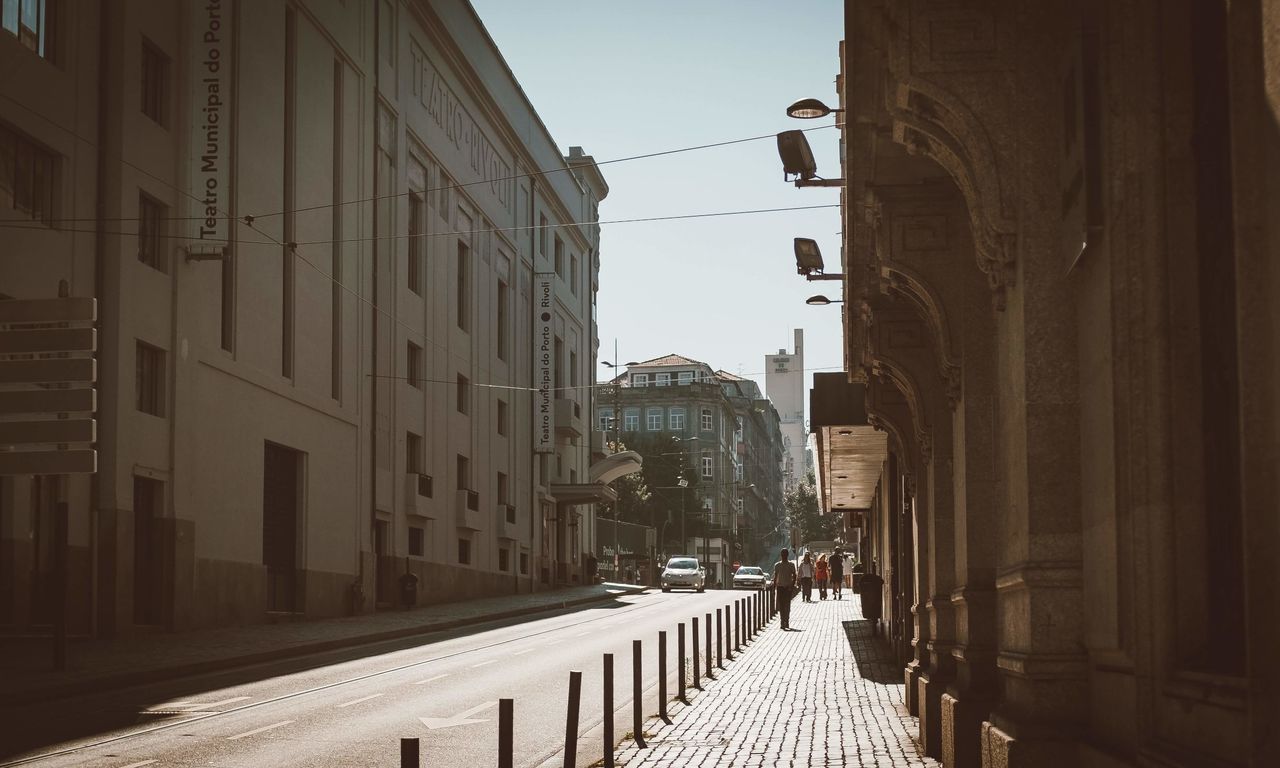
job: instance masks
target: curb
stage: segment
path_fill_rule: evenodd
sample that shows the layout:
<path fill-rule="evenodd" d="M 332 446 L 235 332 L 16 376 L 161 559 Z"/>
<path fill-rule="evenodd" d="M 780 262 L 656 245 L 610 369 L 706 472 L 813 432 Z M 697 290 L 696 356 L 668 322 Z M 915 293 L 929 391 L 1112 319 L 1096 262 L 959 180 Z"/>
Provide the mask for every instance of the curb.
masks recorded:
<path fill-rule="evenodd" d="M 639 587 L 616 593 L 591 596 L 513 609 L 460 619 L 447 620 L 408 627 L 278 648 L 241 655 L 102 676 L 36 687 L 0 699 L 0 708 L 49 702 L 89 693 L 99 693 L 104 688 L 121 688 L 248 666 L 260 663 L 298 657 L 362 645 L 439 632 L 487 622 L 559 610 L 613 599 L 621 595 L 643 594 L 649 591 L 650 587 Z"/>

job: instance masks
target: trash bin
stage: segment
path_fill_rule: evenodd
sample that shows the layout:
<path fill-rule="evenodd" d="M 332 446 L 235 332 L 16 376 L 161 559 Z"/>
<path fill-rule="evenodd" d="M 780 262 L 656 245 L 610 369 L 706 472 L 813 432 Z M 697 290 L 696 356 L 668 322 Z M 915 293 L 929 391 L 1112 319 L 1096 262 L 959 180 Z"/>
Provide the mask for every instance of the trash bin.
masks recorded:
<path fill-rule="evenodd" d="M 883 579 L 876 574 L 868 573 L 861 576 L 858 589 L 863 617 L 872 621 L 879 621 L 882 616 L 882 591 Z"/>
<path fill-rule="evenodd" d="M 399 583 L 401 603 L 406 609 L 415 607 L 417 599 L 417 590 L 418 578 L 414 573 L 407 572 L 399 577 Z"/>

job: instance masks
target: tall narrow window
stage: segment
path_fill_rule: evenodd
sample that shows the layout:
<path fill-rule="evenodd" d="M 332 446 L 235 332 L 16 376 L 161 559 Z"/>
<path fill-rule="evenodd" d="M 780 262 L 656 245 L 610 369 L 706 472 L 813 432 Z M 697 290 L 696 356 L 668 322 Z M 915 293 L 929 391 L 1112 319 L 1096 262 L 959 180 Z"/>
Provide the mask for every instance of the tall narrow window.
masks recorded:
<path fill-rule="evenodd" d="M 544 215 L 540 214 L 539 219 L 539 246 L 538 250 L 539 254 L 545 256 L 547 252 L 547 246 L 549 234 L 548 218 Z"/>
<path fill-rule="evenodd" d="M 406 473 L 411 474 L 421 474 L 423 471 L 423 460 L 422 437 L 412 432 L 406 432 L 405 456 L 406 468 Z"/>
<path fill-rule="evenodd" d="M 565 274 L 564 244 L 558 235 L 554 237 L 554 270 L 561 279 L 564 279 Z"/>
<path fill-rule="evenodd" d="M 563 390 L 566 380 L 564 368 L 564 345 L 563 341 L 560 337 L 556 336 L 553 343 L 553 398 L 560 398 L 565 397 Z"/>
<path fill-rule="evenodd" d="M 579 260 L 577 254 L 571 254 L 570 259 L 570 275 L 569 279 L 571 292 L 574 296 L 578 295 L 579 269 Z"/>
<path fill-rule="evenodd" d="M 138 212 L 138 258 L 140 262 L 167 274 L 167 264 L 165 242 L 163 238 L 163 230 L 166 217 L 165 206 L 144 193 L 140 193 Z"/>
<path fill-rule="evenodd" d="M 55 22 L 59 3 L 55 0 L 3 0 L 0 15 L 0 24 L 4 31 L 16 37 L 21 44 L 45 59 L 53 61 L 55 57 Z"/>
<path fill-rule="evenodd" d="M 287 378 L 294 378 L 295 260 L 292 244 L 296 239 L 295 220 L 296 82 L 296 16 L 292 8 L 287 8 L 285 32 L 285 72 L 283 114 L 284 143 L 283 164 L 283 199 L 282 300 L 281 374 Z"/>
<path fill-rule="evenodd" d="M 57 163 L 57 157 L 25 137 L 0 125 L 0 209 L 13 209 L 28 214 L 30 219 L 52 226 L 55 195 Z"/>
<path fill-rule="evenodd" d="M 505 400 L 497 399 L 496 429 L 498 434 L 502 436 L 506 436 L 508 432 L 508 406 Z"/>
<path fill-rule="evenodd" d="M 343 112 L 343 86 L 346 67 L 340 59 L 334 60 L 333 122 L 332 203 L 331 288 L 331 398 L 341 401 L 342 324 L 343 236 L 342 224 L 343 140 L 344 125 Z"/>
<path fill-rule="evenodd" d="M 496 310 L 496 353 L 499 360 L 507 361 L 508 328 L 508 288 L 506 282 L 499 279 L 497 283 Z"/>
<path fill-rule="evenodd" d="M 470 489 L 470 467 L 468 457 L 459 454 L 456 457 L 456 487 L 461 490 Z"/>
<path fill-rule="evenodd" d="M 456 408 L 459 413 L 467 414 L 469 411 L 470 385 L 469 380 L 464 375 L 458 374 L 457 379 Z"/>
<path fill-rule="evenodd" d="M 703 456 L 701 459 L 701 477 L 709 479 L 713 478 L 713 471 L 714 459 L 710 456 Z"/>
<path fill-rule="evenodd" d="M 137 340 L 135 361 L 136 375 L 136 407 L 138 411 L 161 417 L 165 416 L 165 360 L 166 354 L 164 350 Z"/>
<path fill-rule="evenodd" d="M 169 75 L 169 58 L 148 40 L 144 39 L 142 43 L 141 60 L 141 82 L 140 86 L 141 112 L 162 127 L 167 125 Z"/>
<path fill-rule="evenodd" d="M 578 359 L 576 350 L 569 350 L 569 382 L 570 390 L 566 395 L 576 397 L 578 393 L 577 388 L 579 384 Z"/>
<path fill-rule="evenodd" d="M 468 330 L 469 292 L 469 248 L 465 243 L 459 242 L 457 248 L 457 327 L 465 331 Z"/>
<path fill-rule="evenodd" d="M 406 377 L 410 386 L 420 389 L 422 388 L 422 378 L 423 374 L 422 367 L 423 363 L 422 358 L 422 348 L 411 341 L 407 343 L 406 368 Z"/>
<path fill-rule="evenodd" d="M 409 290 L 418 295 L 422 295 L 422 273 L 425 226 L 425 205 L 422 195 L 417 192 L 410 192 L 408 196 L 408 238 L 407 261 L 407 282 Z"/>

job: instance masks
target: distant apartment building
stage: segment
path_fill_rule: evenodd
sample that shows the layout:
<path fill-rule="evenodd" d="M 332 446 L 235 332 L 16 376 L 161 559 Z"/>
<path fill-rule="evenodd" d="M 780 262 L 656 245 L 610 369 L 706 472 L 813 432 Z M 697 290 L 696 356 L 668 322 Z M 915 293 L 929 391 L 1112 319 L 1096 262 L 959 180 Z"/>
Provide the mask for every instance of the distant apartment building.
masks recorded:
<path fill-rule="evenodd" d="M 6 2 L 0 57 L 0 96 L 0 299 L 85 296 L 97 298 L 97 473 L 66 478 L 11 475 L 0 479 L 0 625 L 22 628 L 49 622 L 56 547 L 55 499 L 64 494 L 69 507 L 68 564 L 72 632 L 127 633 L 140 624 L 177 628 L 258 622 L 276 614 L 330 617 L 396 604 L 398 576 L 417 574 L 420 602 L 533 590 L 582 581 L 594 536 L 592 503 L 610 492 L 592 481 L 589 424 L 599 258 L 598 205 L 609 190 L 592 159 L 576 147 L 563 156 L 473 11 L 464 0 L 249 2 L 129 0 L 107 4 L 51 1 L 10 24 Z"/>
<path fill-rule="evenodd" d="M 646 466 L 656 470 L 655 462 L 682 466 L 696 498 L 696 509 L 673 510 L 673 514 L 703 520 L 703 535 L 674 536 L 680 549 L 666 554 L 688 553 L 702 556 L 711 583 L 727 583 L 734 562 L 757 562 L 777 540 L 778 519 L 782 513 L 782 442 L 778 414 L 754 382 L 673 353 L 633 365 L 600 392 L 596 402 L 597 429 L 607 433 L 617 429 L 627 447 L 642 442 L 651 447 L 645 456 Z"/>
<path fill-rule="evenodd" d="M 805 420 L 805 379 L 803 329 L 794 329 L 794 351 L 789 353 L 784 349 L 779 349 L 778 353 L 765 356 L 766 374 L 766 394 L 776 407 L 780 416 L 784 447 L 783 471 L 785 491 L 789 492 L 799 483 L 803 481 L 811 465 L 806 456 L 808 436 Z"/>

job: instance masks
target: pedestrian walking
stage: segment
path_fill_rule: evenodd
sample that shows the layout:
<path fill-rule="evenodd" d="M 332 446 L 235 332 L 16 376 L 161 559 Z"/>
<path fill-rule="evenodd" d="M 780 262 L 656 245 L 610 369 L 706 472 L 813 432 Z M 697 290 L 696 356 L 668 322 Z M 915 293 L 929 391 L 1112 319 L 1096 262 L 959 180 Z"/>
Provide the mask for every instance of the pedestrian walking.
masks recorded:
<path fill-rule="evenodd" d="M 773 570 L 773 586 L 776 596 L 777 605 L 780 615 L 780 621 L 783 630 L 789 630 L 790 609 L 791 601 L 794 595 L 797 576 L 797 570 L 795 564 L 789 561 L 789 551 L 784 547 L 780 552 L 780 561 L 775 564 Z"/>
<path fill-rule="evenodd" d="M 798 565 L 799 578 L 802 592 L 803 602 L 807 603 L 812 602 L 812 590 L 815 571 L 812 555 L 810 552 L 805 552 L 803 559 Z"/>
<path fill-rule="evenodd" d="M 842 592 L 844 573 L 845 558 L 840 549 L 835 549 L 828 562 L 829 566 L 833 597 L 836 601 L 842 599 Z"/>
<path fill-rule="evenodd" d="M 817 585 L 819 593 L 819 600 L 827 600 L 827 589 L 830 575 L 827 554 L 819 554 L 815 567 L 815 581 Z"/>

